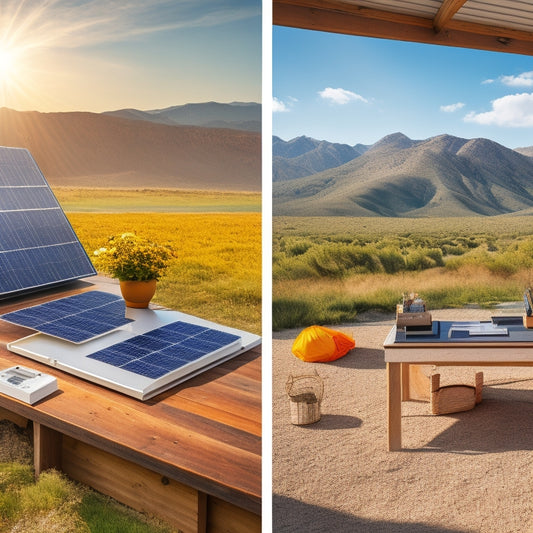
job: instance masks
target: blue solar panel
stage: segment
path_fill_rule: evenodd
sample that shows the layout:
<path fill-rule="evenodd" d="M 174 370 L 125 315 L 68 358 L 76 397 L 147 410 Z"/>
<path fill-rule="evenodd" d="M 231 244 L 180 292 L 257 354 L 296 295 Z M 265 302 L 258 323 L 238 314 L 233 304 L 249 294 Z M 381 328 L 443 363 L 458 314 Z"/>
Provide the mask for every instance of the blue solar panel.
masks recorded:
<path fill-rule="evenodd" d="M 181 321 L 176 321 L 88 355 L 88 357 L 145 377 L 156 379 L 181 368 L 189 364 L 198 362 L 221 349 L 226 348 L 241 340 L 239 336 L 218 330 Z"/>
<path fill-rule="evenodd" d="M 93 266 L 44 177 L 29 152 L 25 149 L 0 147 L 0 273 L 0 297 L 7 297 L 23 292 L 39 289 L 97 274 Z"/>
<path fill-rule="evenodd" d="M 0 316 L 3 320 L 36 330 L 71 342 L 78 343 L 84 342 L 112 331 L 132 321 L 125 317 L 125 304 L 123 299 L 119 296 L 100 291 L 92 291 L 52 301 L 39 305 L 5 314 Z"/>

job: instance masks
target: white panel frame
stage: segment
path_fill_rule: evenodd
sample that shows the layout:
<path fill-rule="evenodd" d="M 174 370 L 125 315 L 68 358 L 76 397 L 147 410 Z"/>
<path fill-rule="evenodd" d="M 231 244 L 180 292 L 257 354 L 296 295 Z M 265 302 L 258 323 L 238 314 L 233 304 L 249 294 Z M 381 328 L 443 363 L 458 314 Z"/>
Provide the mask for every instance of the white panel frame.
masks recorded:
<path fill-rule="evenodd" d="M 262 338 L 254 334 L 221 325 L 176 311 L 126 308 L 126 316 L 134 321 L 106 335 L 81 344 L 75 344 L 41 333 L 37 333 L 7 344 L 8 349 L 13 352 L 141 400 L 146 400 L 210 368 L 236 356 L 260 344 Z M 176 321 L 182 321 L 237 335 L 242 339 L 220 349 L 161 377 L 154 379 L 139 375 L 91 358 L 87 356 L 103 349 Z"/>

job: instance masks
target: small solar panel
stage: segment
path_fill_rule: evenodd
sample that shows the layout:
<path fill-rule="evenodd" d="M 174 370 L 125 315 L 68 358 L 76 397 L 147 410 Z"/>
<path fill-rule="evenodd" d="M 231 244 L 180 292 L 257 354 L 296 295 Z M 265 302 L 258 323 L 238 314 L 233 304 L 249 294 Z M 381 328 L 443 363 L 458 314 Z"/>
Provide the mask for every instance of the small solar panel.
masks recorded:
<path fill-rule="evenodd" d="M 30 153 L 25 149 L 0 147 L 0 297 L 7 297 L 23 292 L 32 291 L 97 274 L 92 264 L 44 177 Z"/>
<path fill-rule="evenodd" d="M 160 378 L 173 371 L 184 368 L 192 363 L 196 363 L 223 349 L 239 346 L 241 338 L 236 335 L 202 326 L 181 321 L 177 321 L 114 345 L 105 348 L 87 356 L 88 357 L 139 375 L 154 379 Z"/>
<path fill-rule="evenodd" d="M 75 343 L 82 343 L 105 334 L 133 321 L 125 316 L 126 310 L 124 300 L 119 296 L 100 291 L 91 291 L 73 296 L 64 298 L 5 314 L 0 316 L 3 320 Z"/>

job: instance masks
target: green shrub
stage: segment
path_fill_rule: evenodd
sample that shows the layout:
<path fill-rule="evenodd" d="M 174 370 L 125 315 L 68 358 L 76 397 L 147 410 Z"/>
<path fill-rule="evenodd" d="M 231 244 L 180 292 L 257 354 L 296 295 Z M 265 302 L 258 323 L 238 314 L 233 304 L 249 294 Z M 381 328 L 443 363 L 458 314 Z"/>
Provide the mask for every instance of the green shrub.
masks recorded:
<path fill-rule="evenodd" d="M 467 254 L 468 249 L 460 245 L 452 244 L 453 245 L 444 244 L 441 248 L 443 254 L 448 255 L 460 256 L 465 254 L 466 252 Z"/>
<path fill-rule="evenodd" d="M 397 250 L 392 248 L 387 248 L 379 251 L 379 259 L 383 268 L 386 273 L 391 274 L 397 273 L 401 271 L 405 270 L 406 264 L 404 256 Z"/>
<path fill-rule="evenodd" d="M 406 266 L 407 270 L 420 271 L 436 267 L 438 264 L 435 259 L 428 255 L 427 250 L 417 249 L 409 254 L 406 259 Z"/>
<path fill-rule="evenodd" d="M 301 294 L 301 297 L 293 299 L 291 298 L 281 298 L 273 299 L 272 306 L 272 327 L 274 331 L 293 328 L 301 326 L 308 326 L 316 323 L 316 318 L 317 310 L 305 296 Z"/>
<path fill-rule="evenodd" d="M 321 277 L 303 256 L 297 257 L 283 257 L 285 256 L 277 258 L 273 261 L 272 270 L 272 279 L 277 281 L 286 280 L 311 279 Z"/>
<path fill-rule="evenodd" d="M 299 241 L 294 243 L 287 248 L 286 252 L 289 257 L 302 255 L 308 251 L 313 245 L 310 241 Z"/>

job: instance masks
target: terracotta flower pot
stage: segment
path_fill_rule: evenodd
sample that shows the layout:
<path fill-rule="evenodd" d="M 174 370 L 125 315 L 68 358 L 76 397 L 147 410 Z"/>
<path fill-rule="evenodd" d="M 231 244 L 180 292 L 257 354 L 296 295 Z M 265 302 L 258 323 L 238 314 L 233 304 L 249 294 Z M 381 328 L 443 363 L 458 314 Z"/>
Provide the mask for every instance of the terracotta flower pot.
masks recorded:
<path fill-rule="evenodd" d="M 127 307 L 138 308 L 147 308 L 156 290 L 156 280 L 142 281 L 120 281 L 120 288 Z"/>

